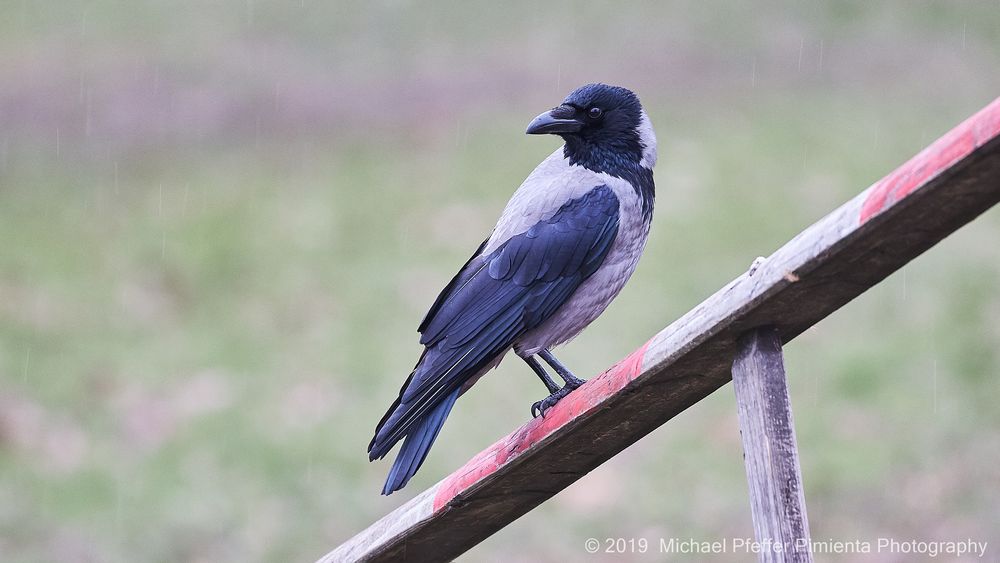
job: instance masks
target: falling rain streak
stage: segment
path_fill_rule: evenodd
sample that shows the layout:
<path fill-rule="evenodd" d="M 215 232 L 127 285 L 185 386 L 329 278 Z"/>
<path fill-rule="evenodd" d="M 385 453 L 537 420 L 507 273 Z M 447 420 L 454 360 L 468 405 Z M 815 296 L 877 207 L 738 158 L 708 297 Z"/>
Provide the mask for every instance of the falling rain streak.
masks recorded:
<path fill-rule="evenodd" d="M 933 412 L 937 415 L 938 409 L 938 363 L 937 359 L 933 360 L 932 381 L 933 407 Z"/>
<path fill-rule="evenodd" d="M 27 381 L 28 377 L 31 355 L 31 349 L 26 347 L 25 352 L 24 362 L 23 364 L 22 379 L 25 383 Z"/>

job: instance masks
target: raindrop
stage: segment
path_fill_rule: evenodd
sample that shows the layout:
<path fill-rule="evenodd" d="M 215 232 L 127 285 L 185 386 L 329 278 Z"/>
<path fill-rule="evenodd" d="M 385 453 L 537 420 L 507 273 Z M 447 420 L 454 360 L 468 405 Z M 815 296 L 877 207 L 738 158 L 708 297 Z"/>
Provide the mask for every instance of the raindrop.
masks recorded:
<path fill-rule="evenodd" d="M 91 89 L 87 86 L 85 94 L 85 137 L 89 138 L 91 136 L 92 114 L 92 102 Z"/>
<path fill-rule="evenodd" d="M 813 370 L 813 401 L 814 405 L 818 405 L 819 393 L 818 385 L 819 377 L 817 370 Z"/>
<path fill-rule="evenodd" d="M 116 160 L 114 163 L 114 190 L 116 195 L 119 194 L 119 164 Z"/>
<path fill-rule="evenodd" d="M 23 368 L 22 373 L 22 378 L 23 382 L 27 382 L 28 375 L 30 363 L 31 350 L 30 347 L 26 347 L 25 352 L 25 356 Z"/>
<path fill-rule="evenodd" d="M 962 50 L 964 51 L 966 48 L 967 26 L 967 22 L 963 22 L 962 43 Z"/>
<path fill-rule="evenodd" d="M 819 52 L 818 63 L 817 70 L 822 71 L 823 64 L 824 48 L 824 42 L 821 38 L 819 41 Z"/>
<path fill-rule="evenodd" d="M 757 84 L 757 59 L 755 56 L 752 60 L 752 88 L 756 88 Z"/>
<path fill-rule="evenodd" d="M 88 17 L 90 9 L 90 5 L 84 9 L 81 19 L 81 36 L 86 36 L 87 32 Z"/>
<path fill-rule="evenodd" d="M 937 369 L 937 361 L 936 358 L 933 362 L 932 380 L 933 386 L 933 412 L 936 414 L 938 410 Z"/>
<path fill-rule="evenodd" d="M 801 74 L 804 49 L 804 37 L 800 39 L 800 43 L 798 55 L 797 71 Z"/>
<path fill-rule="evenodd" d="M 95 210 L 98 214 L 102 214 L 104 211 L 104 187 L 103 182 L 96 184 L 94 191 L 94 202 Z"/>
<path fill-rule="evenodd" d="M 55 134 L 55 148 L 56 156 L 58 159 L 61 155 L 61 135 L 60 130 L 57 126 Z"/>
<path fill-rule="evenodd" d="M 123 502 L 122 485 L 120 481 L 116 485 L 115 512 L 115 524 L 116 530 L 119 536 L 122 536 L 122 532 L 124 527 L 123 522 L 123 513 L 122 506 Z"/>

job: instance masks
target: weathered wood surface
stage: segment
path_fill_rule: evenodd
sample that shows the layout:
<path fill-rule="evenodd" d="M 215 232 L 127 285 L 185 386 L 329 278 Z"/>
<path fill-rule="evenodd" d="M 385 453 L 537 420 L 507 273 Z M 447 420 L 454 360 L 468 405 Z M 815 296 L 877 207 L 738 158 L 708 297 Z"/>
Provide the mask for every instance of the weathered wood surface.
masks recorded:
<path fill-rule="evenodd" d="M 739 339 L 737 355 L 732 370 L 748 482 L 752 516 L 757 543 L 760 547 L 759 560 L 764 563 L 812 562 L 807 516 L 789 394 L 783 361 L 781 335 L 774 327 L 762 327 L 751 331 Z"/>
<path fill-rule="evenodd" d="M 1000 98 L 932 144 L 889 175 L 808 228 L 768 257 L 752 276 L 740 276 L 659 333 L 625 359 L 569 395 L 541 419 L 535 419 L 495 443 L 432 488 L 327 554 L 321 561 L 441 561 L 453 559 L 563 489 L 628 446 L 728 382 L 738 336 L 755 327 L 774 325 L 786 343 L 1000 201 Z"/>

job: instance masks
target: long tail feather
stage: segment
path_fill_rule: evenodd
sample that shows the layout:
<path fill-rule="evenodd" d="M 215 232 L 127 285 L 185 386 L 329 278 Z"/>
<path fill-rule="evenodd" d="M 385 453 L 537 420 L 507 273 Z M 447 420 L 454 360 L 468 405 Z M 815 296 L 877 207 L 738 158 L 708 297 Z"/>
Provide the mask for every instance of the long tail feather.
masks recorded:
<path fill-rule="evenodd" d="M 437 437 L 443 424 L 460 393 L 460 389 L 456 389 L 431 411 L 427 413 L 419 423 L 414 425 L 408 433 L 390 471 L 381 494 L 388 495 L 397 490 L 403 488 L 423 463 L 429 450 Z"/>

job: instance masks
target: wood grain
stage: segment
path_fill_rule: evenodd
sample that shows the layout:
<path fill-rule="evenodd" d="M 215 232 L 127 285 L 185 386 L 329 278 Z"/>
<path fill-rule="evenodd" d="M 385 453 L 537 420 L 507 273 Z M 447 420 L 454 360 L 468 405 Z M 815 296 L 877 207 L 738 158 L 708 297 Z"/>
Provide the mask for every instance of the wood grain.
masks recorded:
<path fill-rule="evenodd" d="M 774 327 L 762 327 L 751 331 L 738 340 L 739 349 L 732 370 L 747 475 L 752 516 L 761 562 L 812 562 L 807 516 L 790 401 L 783 361 L 781 335 Z"/>

